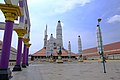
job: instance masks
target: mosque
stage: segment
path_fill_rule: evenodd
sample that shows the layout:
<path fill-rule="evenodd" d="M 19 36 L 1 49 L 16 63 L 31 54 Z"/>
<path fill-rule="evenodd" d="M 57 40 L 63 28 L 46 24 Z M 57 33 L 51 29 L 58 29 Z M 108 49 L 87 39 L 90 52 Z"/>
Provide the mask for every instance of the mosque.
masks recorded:
<path fill-rule="evenodd" d="M 98 54 L 97 47 L 91 48 L 86 49 L 82 50 L 82 45 L 81 47 L 79 46 L 78 49 L 78 53 L 74 54 L 76 53 L 71 52 L 71 51 L 68 46 L 68 50 L 64 48 L 63 44 L 62 33 L 62 28 L 61 23 L 62 22 L 58 21 L 56 31 L 56 38 L 53 37 L 53 34 L 51 34 L 50 39 L 48 39 L 47 30 L 47 24 L 46 26 L 44 38 L 44 44 L 43 48 L 32 55 L 31 56 L 31 60 L 40 60 L 38 59 L 42 60 L 47 59 L 45 58 L 52 56 L 54 60 L 55 59 L 59 58 L 58 57 L 57 50 L 58 49 L 61 47 L 62 51 L 62 60 L 68 60 L 70 56 L 72 59 L 76 59 L 79 55 L 79 53 L 83 56 L 83 59 L 97 60 L 100 59 L 100 55 Z M 104 45 L 103 44 L 104 48 L 104 54 L 106 59 L 120 59 L 120 42 L 114 42 L 116 43 L 112 43 Z M 78 39 L 78 45 L 80 45 L 81 45 L 81 43 L 80 36 L 78 37 L 79 41 Z"/>
<path fill-rule="evenodd" d="M 47 24 L 46 26 L 44 38 L 44 47 L 40 50 L 35 53 L 31 56 L 31 60 L 40 59 L 46 59 L 46 57 L 48 57 L 52 56 L 54 58 L 52 59 L 57 59 L 58 57 L 57 50 L 61 48 L 62 52 L 62 55 L 61 56 L 63 60 L 67 60 L 69 57 L 69 50 L 66 50 L 63 45 L 63 41 L 62 30 L 61 22 L 59 21 L 58 20 L 56 31 L 56 38 L 53 37 L 53 34 L 51 34 L 50 39 L 48 39 L 47 30 Z M 74 54 L 76 53 L 70 52 L 70 55 L 72 59 L 75 59 L 76 55 Z"/>

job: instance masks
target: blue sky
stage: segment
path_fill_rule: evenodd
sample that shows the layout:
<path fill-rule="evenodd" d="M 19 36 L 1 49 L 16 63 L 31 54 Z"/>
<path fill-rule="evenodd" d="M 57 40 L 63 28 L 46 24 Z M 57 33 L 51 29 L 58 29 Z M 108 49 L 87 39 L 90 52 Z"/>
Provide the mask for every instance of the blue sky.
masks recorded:
<path fill-rule="evenodd" d="M 81 37 L 83 50 L 84 49 L 89 48 L 96 47 L 97 43 L 96 42 L 96 30 L 97 20 L 98 18 L 102 18 L 101 24 L 101 28 L 103 39 L 103 44 L 108 44 L 114 42 L 120 41 L 120 34 L 119 36 L 120 28 L 120 8 L 119 3 L 120 5 L 120 0 L 34 0 L 28 0 L 29 11 L 31 24 L 31 31 L 30 42 L 32 45 L 30 48 L 30 53 L 32 54 L 37 51 L 41 49 L 43 47 L 44 33 L 46 23 L 48 26 L 48 35 L 50 36 L 51 33 L 53 33 L 54 38 L 56 34 L 56 28 L 58 19 L 59 20 L 61 20 L 63 27 L 62 25 L 63 33 L 63 43 L 65 48 L 68 49 L 68 41 L 71 41 L 71 45 L 72 51 L 73 52 L 77 53 L 78 49 L 78 35 L 82 36 Z M 12 47 L 13 45 L 16 49 L 17 47 L 17 36 L 15 32 L 13 32 L 12 43 Z M 4 19 L 2 12 L 0 12 L 0 20 L 1 22 L 5 20 Z M 0 31 L 0 40 L 2 40 L 3 36 L 3 31 Z M 3 0 L 0 0 L 0 2 L 3 2 Z"/>

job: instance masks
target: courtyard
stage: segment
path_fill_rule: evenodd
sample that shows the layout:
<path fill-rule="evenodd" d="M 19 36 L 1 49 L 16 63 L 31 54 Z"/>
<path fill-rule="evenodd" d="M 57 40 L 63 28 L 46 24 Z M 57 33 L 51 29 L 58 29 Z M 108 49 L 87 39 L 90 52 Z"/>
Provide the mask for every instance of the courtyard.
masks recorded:
<path fill-rule="evenodd" d="M 29 67 L 23 69 L 23 71 L 17 72 L 13 72 L 12 75 L 13 76 L 11 80 L 120 80 L 120 61 L 107 61 L 106 65 L 106 69 L 107 73 L 103 73 L 103 68 L 102 63 L 95 61 L 86 61 L 81 63 L 75 62 L 68 62 L 61 64 L 54 63 L 42 62 L 33 62 L 33 63 L 29 65 Z M 10 67 L 11 69 L 12 71 L 12 66 Z"/>

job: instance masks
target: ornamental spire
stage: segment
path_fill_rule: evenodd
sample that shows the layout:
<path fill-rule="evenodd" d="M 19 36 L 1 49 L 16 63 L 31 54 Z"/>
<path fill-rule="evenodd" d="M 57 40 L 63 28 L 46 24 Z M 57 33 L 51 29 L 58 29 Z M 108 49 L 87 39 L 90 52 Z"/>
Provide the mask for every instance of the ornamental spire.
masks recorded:
<path fill-rule="evenodd" d="M 57 44 L 58 45 L 62 47 L 60 48 L 63 48 L 63 44 L 62 35 L 62 30 L 61 21 L 59 20 L 57 24 L 56 34 Z"/>
<path fill-rule="evenodd" d="M 44 47 L 46 47 L 47 43 L 47 36 L 48 38 L 47 31 L 47 25 L 46 23 L 46 28 L 44 34 Z"/>

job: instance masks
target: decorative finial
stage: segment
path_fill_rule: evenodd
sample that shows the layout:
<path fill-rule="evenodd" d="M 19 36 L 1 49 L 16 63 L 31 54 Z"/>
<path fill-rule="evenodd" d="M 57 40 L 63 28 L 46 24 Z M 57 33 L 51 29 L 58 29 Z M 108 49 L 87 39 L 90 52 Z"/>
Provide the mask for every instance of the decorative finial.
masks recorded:
<path fill-rule="evenodd" d="M 80 37 L 80 36 L 81 35 L 77 36 Z"/>
<path fill-rule="evenodd" d="M 100 21 L 103 19 L 99 18 L 98 19 L 98 25 L 97 28 L 100 24 Z"/>
<path fill-rule="evenodd" d="M 51 36 L 53 35 L 52 33 Z"/>
<path fill-rule="evenodd" d="M 60 20 L 57 22 L 60 23 Z"/>
<path fill-rule="evenodd" d="M 100 18 L 98 18 L 98 22 L 99 22 L 103 19 Z"/>

